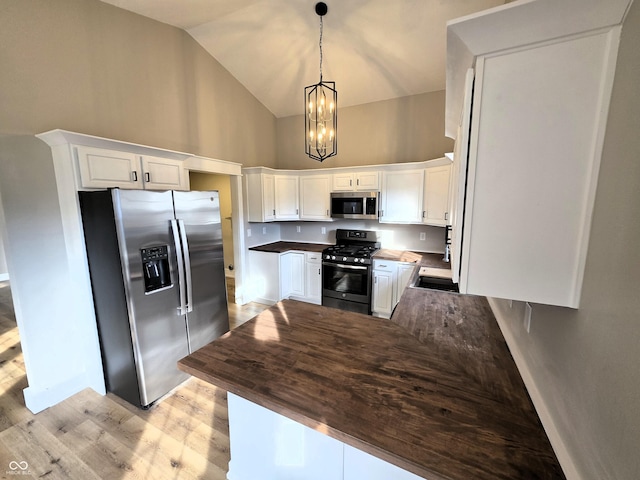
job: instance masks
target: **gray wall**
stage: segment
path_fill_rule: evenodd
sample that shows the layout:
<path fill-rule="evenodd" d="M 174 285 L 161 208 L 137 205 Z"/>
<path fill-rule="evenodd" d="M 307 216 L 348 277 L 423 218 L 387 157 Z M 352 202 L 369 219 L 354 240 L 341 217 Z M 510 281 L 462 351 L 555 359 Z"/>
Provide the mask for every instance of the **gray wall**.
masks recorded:
<path fill-rule="evenodd" d="M 444 136 L 445 92 L 439 91 L 338 109 L 338 154 L 321 163 L 311 159 L 305 155 L 304 138 L 304 115 L 281 118 L 277 120 L 277 168 L 294 169 L 370 165 L 423 161 L 442 157 L 444 153 L 453 151 L 453 141 Z M 301 102 L 301 111 L 304 106 Z"/>
<path fill-rule="evenodd" d="M 125 141 L 186 152 L 251 165 L 275 166 L 276 121 L 274 116 L 184 31 L 94 0 L 0 0 L 0 134 L 34 134 L 58 128 Z"/>
<path fill-rule="evenodd" d="M 507 317 L 507 327 L 516 340 L 511 347 L 524 357 L 527 366 L 583 479 L 600 480 L 604 479 L 631 480 L 640 478 L 640 356 L 640 297 L 637 292 L 640 281 L 640 223 L 638 219 L 640 203 L 640 138 L 638 134 L 640 111 L 640 3 L 635 1 L 624 24 L 602 159 L 580 308 L 576 310 L 534 305 L 529 335 L 522 327 L 523 305 L 518 303 L 511 309 L 506 301 L 498 301 L 499 313 Z"/>

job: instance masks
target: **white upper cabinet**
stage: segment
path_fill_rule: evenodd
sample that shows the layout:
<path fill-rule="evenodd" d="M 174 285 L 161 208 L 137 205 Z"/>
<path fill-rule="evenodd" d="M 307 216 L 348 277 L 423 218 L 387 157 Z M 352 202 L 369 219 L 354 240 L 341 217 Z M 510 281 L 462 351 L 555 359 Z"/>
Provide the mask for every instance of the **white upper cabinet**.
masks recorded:
<path fill-rule="evenodd" d="M 247 210 L 248 222 L 267 222 L 275 220 L 275 182 L 274 175 L 262 173 L 245 173 L 245 187 L 247 194 Z"/>
<path fill-rule="evenodd" d="M 275 175 L 275 220 L 295 220 L 299 219 L 299 184 L 297 175 Z"/>
<path fill-rule="evenodd" d="M 78 145 L 74 147 L 77 152 L 80 177 L 80 183 L 83 188 L 109 188 L 175 190 L 189 190 L 188 175 L 181 160 L 147 156 L 140 156 L 133 153 Z"/>
<path fill-rule="evenodd" d="M 81 184 L 83 188 L 119 188 L 138 189 L 142 188 L 142 175 L 139 157 L 136 154 L 86 146 L 76 146 Z"/>
<path fill-rule="evenodd" d="M 314 220 L 319 221 L 331 219 L 330 214 L 330 190 L 332 175 L 310 175 L 308 176 L 300 176 L 300 219 L 305 220 Z"/>
<path fill-rule="evenodd" d="M 183 166 L 183 162 L 179 160 L 175 160 L 157 157 L 146 156 L 142 156 L 141 160 L 143 180 L 145 189 L 165 190 L 188 190 L 189 186 L 188 181 L 188 175 Z"/>
<path fill-rule="evenodd" d="M 380 223 L 422 223 L 423 186 L 424 170 L 399 170 L 383 171 L 382 176 L 381 205 Z"/>
<path fill-rule="evenodd" d="M 577 7 L 581 2 L 550 2 L 538 12 L 530 11 L 534 2 L 517 2 L 497 12 L 467 18 L 449 24 L 449 37 L 467 47 L 468 52 L 483 52 L 476 59 L 475 85 L 472 108 L 462 245 L 460 256 L 460 292 L 575 308 L 579 307 L 599 167 L 615 68 L 620 27 L 607 23 L 582 31 L 568 30 L 566 36 L 553 30 L 564 26 L 555 10 Z M 581 10 L 581 19 L 598 21 L 607 12 L 593 13 L 593 9 L 625 11 L 622 2 L 595 2 Z M 450 54 L 448 72 L 455 72 L 464 57 Z M 490 32 L 487 39 L 478 39 L 473 33 L 480 30 Z M 530 32 L 532 36 L 510 35 L 521 27 Z M 566 29 L 577 27 L 569 20 Z M 549 38 L 537 38 L 551 31 Z M 510 21 L 503 20 L 508 12 Z"/>
<path fill-rule="evenodd" d="M 380 187 L 379 180 L 379 171 L 364 171 L 362 172 L 346 172 L 334 173 L 333 176 L 332 191 L 378 191 Z"/>
<path fill-rule="evenodd" d="M 451 164 L 442 166 L 426 168 L 424 174 L 424 192 L 422 222 L 428 225 L 441 226 L 446 226 L 449 222 L 450 193 L 451 181 L 451 173 L 452 169 Z"/>

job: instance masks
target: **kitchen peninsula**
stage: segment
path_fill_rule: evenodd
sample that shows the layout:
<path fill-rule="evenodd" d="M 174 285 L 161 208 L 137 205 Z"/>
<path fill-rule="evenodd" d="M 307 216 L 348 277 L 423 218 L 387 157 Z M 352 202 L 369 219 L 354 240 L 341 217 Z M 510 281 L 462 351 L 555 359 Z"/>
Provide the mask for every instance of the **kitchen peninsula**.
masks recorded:
<path fill-rule="evenodd" d="M 282 301 L 236 329 L 179 362 L 181 369 L 228 391 L 231 447 L 230 480 L 244 480 L 261 471 L 260 478 L 303 478 L 344 479 L 494 479 L 560 479 L 564 476 L 485 298 L 408 287 L 390 320 L 289 300 Z"/>

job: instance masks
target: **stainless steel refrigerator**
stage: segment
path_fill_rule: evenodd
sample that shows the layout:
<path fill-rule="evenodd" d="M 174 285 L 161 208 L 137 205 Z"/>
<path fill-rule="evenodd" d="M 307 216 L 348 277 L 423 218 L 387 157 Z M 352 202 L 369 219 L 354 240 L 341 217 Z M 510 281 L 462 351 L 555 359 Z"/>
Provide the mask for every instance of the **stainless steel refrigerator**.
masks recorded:
<path fill-rule="evenodd" d="M 190 376 L 177 369 L 177 361 L 229 331 L 218 192 L 159 192 L 114 189 L 105 191 L 79 192 L 85 238 L 107 389 L 133 404 L 146 408 Z"/>

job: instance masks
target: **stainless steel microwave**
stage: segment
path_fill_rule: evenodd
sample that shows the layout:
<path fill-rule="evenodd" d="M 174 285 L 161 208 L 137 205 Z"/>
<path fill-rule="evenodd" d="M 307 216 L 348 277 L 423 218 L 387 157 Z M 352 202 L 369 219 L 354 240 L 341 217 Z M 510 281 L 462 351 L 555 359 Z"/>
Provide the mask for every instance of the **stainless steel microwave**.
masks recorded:
<path fill-rule="evenodd" d="M 364 192 L 331 192 L 331 218 L 360 219 L 378 219 L 378 208 L 379 192 L 370 191 Z"/>

